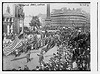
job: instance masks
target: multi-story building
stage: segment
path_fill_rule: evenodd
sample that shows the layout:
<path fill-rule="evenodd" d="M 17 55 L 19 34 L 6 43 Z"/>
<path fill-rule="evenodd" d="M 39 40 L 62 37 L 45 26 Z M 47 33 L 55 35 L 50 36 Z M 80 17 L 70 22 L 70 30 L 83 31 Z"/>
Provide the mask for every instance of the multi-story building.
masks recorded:
<path fill-rule="evenodd" d="M 80 9 L 74 9 L 70 10 L 72 9 L 63 8 L 61 9 L 57 9 L 53 10 L 53 12 L 51 14 L 51 26 L 65 26 L 69 27 L 78 26 L 78 27 L 85 26 L 89 26 L 90 22 L 90 18 L 89 14 L 85 12 Z"/>
<path fill-rule="evenodd" d="M 8 35 L 12 34 L 14 30 L 13 28 L 14 22 L 14 16 L 10 14 L 10 7 L 8 6 L 6 11 L 7 12 L 3 14 L 3 19 L 2 17 L 3 21 L 2 25 L 3 23 L 3 34 Z"/>
<path fill-rule="evenodd" d="M 56 28 L 65 26 L 68 27 L 90 27 L 90 17 L 89 13 L 85 13 L 87 12 L 80 10 L 82 9 L 74 9 L 74 7 L 71 11 L 70 7 L 68 10 L 66 7 L 59 9 L 53 9 L 51 13 L 50 12 L 50 6 L 47 5 L 47 16 L 46 21 L 47 23 L 45 27 L 49 28 L 47 27 L 52 28 Z M 49 16 L 49 20 L 48 22 L 48 18 Z M 48 25 L 49 22 L 50 25 Z"/>
<path fill-rule="evenodd" d="M 22 25 L 22 31 L 21 32 L 23 32 L 24 24 L 24 19 L 23 6 L 22 6 L 19 4 L 14 4 L 13 7 L 13 15 L 10 14 L 10 8 L 8 5 L 6 12 L 7 13 L 3 13 L 3 18 L 2 16 L 3 20 L 3 24 L 2 22 L 3 26 L 3 34 L 7 36 L 14 34 L 20 34 L 20 29 L 20 25 Z"/>

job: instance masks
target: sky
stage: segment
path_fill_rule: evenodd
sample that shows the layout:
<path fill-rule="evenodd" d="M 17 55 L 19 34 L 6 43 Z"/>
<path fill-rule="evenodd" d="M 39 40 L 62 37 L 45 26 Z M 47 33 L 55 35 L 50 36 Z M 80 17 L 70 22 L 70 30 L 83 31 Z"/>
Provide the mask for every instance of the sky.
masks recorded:
<path fill-rule="evenodd" d="M 42 14 L 46 14 L 46 5 L 48 4 L 40 3 L 42 4 L 38 3 L 22 3 L 25 4 L 24 9 L 25 15 L 37 15 L 41 13 Z M 52 9 L 59 9 L 63 7 L 66 7 L 71 9 L 76 8 L 74 9 L 79 8 L 80 8 L 88 13 L 90 13 L 90 5 L 89 4 L 85 4 L 73 3 L 51 3 L 50 6 L 50 12 L 52 12 Z M 13 7 L 14 3 L 4 3 L 3 6 L 3 13 L 7 12 L 6 11 L 7 6 L 9 5 L 10 6 L 11 14 L 13 14 Z"/>

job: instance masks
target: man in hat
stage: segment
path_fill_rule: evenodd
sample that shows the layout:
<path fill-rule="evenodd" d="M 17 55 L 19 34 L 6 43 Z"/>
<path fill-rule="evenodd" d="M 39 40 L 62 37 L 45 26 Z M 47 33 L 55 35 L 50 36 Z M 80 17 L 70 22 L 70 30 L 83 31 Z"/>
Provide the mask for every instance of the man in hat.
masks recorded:
<path fill-rule="evenodd" d="M 31 52 L 30 52 L 26 55 L 27 60 L 27 64 L 30 60 L 31 62 L 30 56 Z"/>
<path fill-rule="evenodd" d="M 41 51 L 40 54 L 36 54 L 39 56 L 39 61 L 41 67 L 43 63 L 44 65 L 44 61 L 42 60 L 44 60 L 43 51 Z"/>

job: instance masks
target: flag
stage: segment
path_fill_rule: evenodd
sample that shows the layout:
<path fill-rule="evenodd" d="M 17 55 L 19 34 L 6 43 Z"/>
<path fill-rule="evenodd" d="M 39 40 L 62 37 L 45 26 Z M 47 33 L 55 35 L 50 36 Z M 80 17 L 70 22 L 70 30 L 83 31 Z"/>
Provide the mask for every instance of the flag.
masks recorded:
<path fill-rule="evenodd" d="M 8 55 L 12 52 L 17 48 L 21 46 L 22 45 L 22 41 L 18 39 L 20 38 L 16 37 L 14 41 L 9 45 L 3 49 L 3 53 L 7 56 Z"/>

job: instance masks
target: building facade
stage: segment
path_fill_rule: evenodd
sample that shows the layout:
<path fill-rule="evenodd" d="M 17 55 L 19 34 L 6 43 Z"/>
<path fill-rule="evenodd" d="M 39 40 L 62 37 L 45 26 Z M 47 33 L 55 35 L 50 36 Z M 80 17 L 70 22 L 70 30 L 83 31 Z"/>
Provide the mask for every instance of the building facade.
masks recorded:
<path fill-rule="evenodd" d="M 58 27 L 64 27 L 62 26 L 71 27 L 90 27 L 90 15 L 84 11 L 83 11 L 80 9 L 74 9 L 74 7 L 71 11 L 71 9 L 68 9 L 64 7 L 65 8 L 57 9 L 53 9 L 51 13 L 50 14 L 50 25 L 45 25 L 48 27 L 53 27 L 51 28 Z M 48 12 L 47 10 L 47 14 L 48 16 Z"/>
<path fill-rule="evenodd" d="M 90 20 L 89 16 L 90 18 L 89 13 L 88 15 L 85 11 L 84 13 L 81 9 L 73 9 L 73 10 L 65 8 L 61 8 L 63 9 L 59 9 L 55 10 L 57 9 L 53 10 L 53 12 L 51 14 L 51 25 L 56 26 L 66 26 L 71 27 L 76 26 L 80 26 L 80 27 L 84 25 L 88 26 L 90 24 Z"/>
<path fill-rule="evenodd" d="M 24 19 L 25 15 L 23 11 L 23 4 L 15 4 L 14 7 L 14 18 L 15 16 L 14 23 L 14 33 L 16 34 L 20 34 L 20 27 L 22 27 L 21 33 L 25 32 L 24 31 Z"/>
<path fill-rule="evenodd" d="M 6 13 L 3 13 L 3 18 L 2 16 L 3 21 L 2 19 L 3 23 L 2 21 L 3 29 L 3 36 L 5 36 L 7 38 L 11 38 L 12 35 L 19 35 L 19 34 L 24 32 L 24 18 L 23 5 L 19 4 L 14 4 L 13 7 L 13 14 L 12 16 L 10 12 L 10 8 L 11 7 L 7 6 Z M 21 31 L 19 30 L 21 29 Z M 22 27 L 23 28 L 21 28 L 21 27 Z"/>
<path fill-rule="evenodd" d="M 8 35 L 12 34 L 14 31 L 13 26 L 14 28 L 14 16 L 10 14 L 10 7 L 8 5 L 6 12 L 7 13 L 4 13 L 2 18 L 3 20 L 2 25 L 3 23 L 3 34 Z"/>

